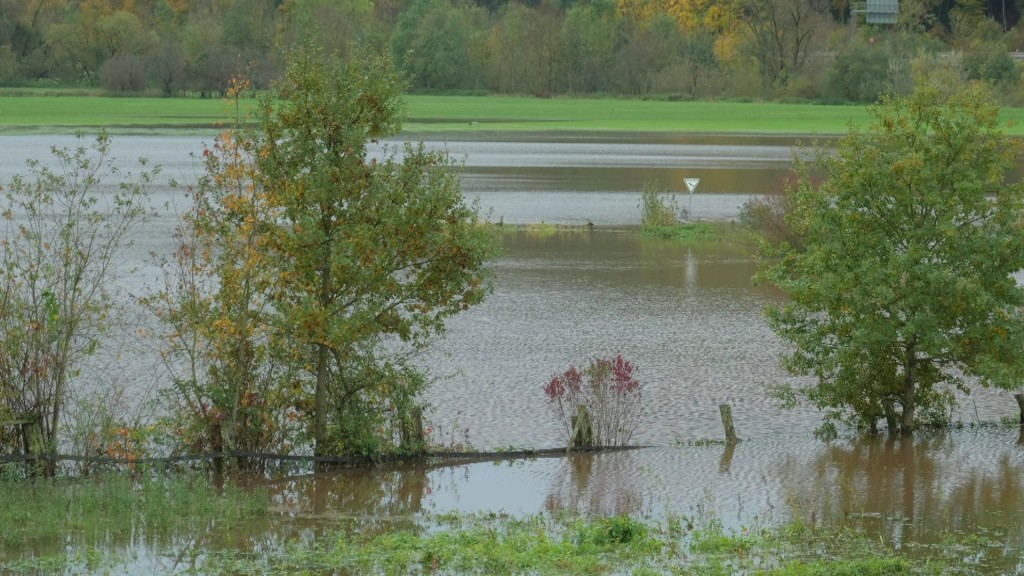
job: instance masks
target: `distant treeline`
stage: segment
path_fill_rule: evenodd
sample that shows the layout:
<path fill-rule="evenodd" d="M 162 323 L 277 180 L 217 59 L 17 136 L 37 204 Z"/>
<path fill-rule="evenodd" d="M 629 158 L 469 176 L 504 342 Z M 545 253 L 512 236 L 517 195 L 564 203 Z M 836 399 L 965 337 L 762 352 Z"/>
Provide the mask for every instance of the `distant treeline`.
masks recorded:
<path fill-rule="evenodd" d="M 119 93 L 212 96 L 223 94 L 233 76 L 244 76 L 262 89 L 280 74 L 294 45 L 308 42 L 346 53 L 358 47 L 390 51 L 417 91 L 543 95 L 592 94 L 685 99 L 769 99 L 838 102 L 870 102 L 886 91 L 905 92 L 921 77 L 948 86 L 979 78 L 995 85 L 1005 104 L 1023 103 L 1019 67 L 1010 54 L 1024 49 L 1018 0 L 901 0 L 896 24 L 868 25 L 859 3 L 845 0 L 372 0 L 0 0 L 0 87 L 96 87 Z"/>

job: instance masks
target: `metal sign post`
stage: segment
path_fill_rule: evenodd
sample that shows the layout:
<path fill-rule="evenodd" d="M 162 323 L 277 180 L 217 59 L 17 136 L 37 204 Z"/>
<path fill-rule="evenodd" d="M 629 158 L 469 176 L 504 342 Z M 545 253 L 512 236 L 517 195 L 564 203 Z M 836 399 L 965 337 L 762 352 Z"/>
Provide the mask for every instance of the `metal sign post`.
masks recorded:
<path fill-rule="evenodd" d="M 695 190 L 700 180 L 699 178 L 685 178 L 684 180 L 685 184 L 688 189 L 689 193 L 689 206 L 687 214 L 688 218 L 692 220 L 692 197 Z"/>

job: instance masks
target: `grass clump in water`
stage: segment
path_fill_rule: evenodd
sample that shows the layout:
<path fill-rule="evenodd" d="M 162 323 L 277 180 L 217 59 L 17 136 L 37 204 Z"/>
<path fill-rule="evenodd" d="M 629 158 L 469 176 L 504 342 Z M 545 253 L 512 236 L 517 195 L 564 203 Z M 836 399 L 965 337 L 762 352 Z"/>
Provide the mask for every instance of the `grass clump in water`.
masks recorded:
<path fill-rule="evenodd" d="M 402 574 L 421 570 L 425 573 L 454 574 L 478 573 L 495 574 L 603 574 L 638 565 L 649 555 L 660 551 L 662 545 L 649 534 L 645 523 L 626 517 L 613 517 L 559 524 L 539 515 L 519 519 L 507 516 L 489 515 L 457 520 L 458 525 L 439 531 L 416 535 L 407 532 L 386 535 L 360 542 L 350 542 L 340 549 L 339 562 L 357 565 L 361 573 Z"/>
<path fill-rule="evenodd" d="M 912 570 L 910 562 L 904 558 L 869 558 L 835 561 L 818 561 L 807 563 L 800 561 L 793 562 L 785 567 L 764 572 L 764 576 L 895 576 L 921 574 Z"/>
<path fill-rule="evenodd" d="M 646 182 L 642 191 L 640 204 L 641 210 L 641 221 L 645 229 L 657 229 L 674 227 L 677 222 L 677 215 L 680 210 L 675 196 L 666 190 L 660 189 L 657 182 Z"/>

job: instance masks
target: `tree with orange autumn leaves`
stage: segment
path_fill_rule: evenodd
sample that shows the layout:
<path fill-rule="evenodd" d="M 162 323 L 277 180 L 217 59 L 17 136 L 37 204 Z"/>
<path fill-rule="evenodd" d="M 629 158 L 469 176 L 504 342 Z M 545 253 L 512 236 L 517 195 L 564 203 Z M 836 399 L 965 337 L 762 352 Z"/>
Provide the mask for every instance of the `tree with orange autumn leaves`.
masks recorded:
<path fill-rule="evenodd" d="M 494 238 L 462 196 L 457 171 L 445 152 L 408 144 L 400 150 L 371 151 L 370 146 L 398 133 L 401 124 L 403 80 L 384 56 L 364 55 L 345 61 L 313 49 L 300 49 L 282 80 L 258 104 L 255 129 L 229 131 L 203 154 L 207 173 L 193 192 L 195 204 L 183 223 L 181 248 L 163 310 L 173 337 L 168 364 L 179 368 L 179 404 L 204 433 L 197 436 L 206 447 L 234 450 L 299 448 L 321 455 L 376 454 L 395 449 L 426 378 L 404 360 L 403 353 L 416 351 L 444 329 L 446 318 L 482 301 L 489 290 L 484 265 L 495 252 Z"/>
<path fill-rule="evenodd" d="M 189 191 L 193 206 L 183 215 L 175 237 L 178 244 L 172 261 L 164 264 L 166 289 L 151 301 L 167 329 L 163 355 L 173 380 L 171 412 L 175 419 L 175 430 L 182 444 L 192 450 L 260 452 L 286 449 L 295 416 L 284 412 L 290 400 L 282 383 L 288 379 L 284 363 L 274 360 L 270 302 L 267 294 L 272 281 L 265 256 L 269 247 L 260 222 L 273 220 L 275 212 L 267 194 L 255 177 L 256 142 L 237 128 L 224 133 L 201 155 L 205 173 Z M 236 100 L 249 84 L 236 78 L 228 94 Z"/>

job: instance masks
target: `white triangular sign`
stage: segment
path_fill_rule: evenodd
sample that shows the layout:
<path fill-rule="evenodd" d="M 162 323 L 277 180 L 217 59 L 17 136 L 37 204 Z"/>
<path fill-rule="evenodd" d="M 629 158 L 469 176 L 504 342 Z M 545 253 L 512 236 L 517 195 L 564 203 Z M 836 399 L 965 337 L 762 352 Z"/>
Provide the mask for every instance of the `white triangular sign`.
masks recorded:
<path fill-rule="evenodd" d="M 691 194 L 694 192 L 700 180 L 699 178 L 686 178 L 684 179 L 686 186 Z"/>

